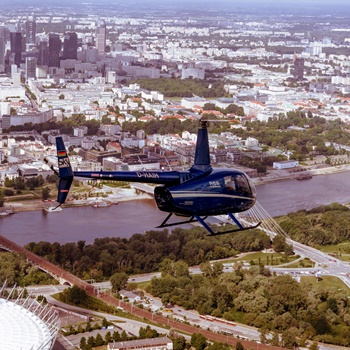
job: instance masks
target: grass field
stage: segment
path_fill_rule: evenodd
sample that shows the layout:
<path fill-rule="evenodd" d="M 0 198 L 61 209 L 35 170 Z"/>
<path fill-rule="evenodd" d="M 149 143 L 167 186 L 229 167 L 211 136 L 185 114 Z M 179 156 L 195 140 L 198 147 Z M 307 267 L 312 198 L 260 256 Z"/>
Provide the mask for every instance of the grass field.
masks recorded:
<path fill-rule="evenodd" d="M 253 262 L 253 264 L 258 265 L 258 264 L 269 265 L 278 265 L 283 264 L 294 261 L 299 257 L 295 256 L 285 256 L 284 254 L 274 253 L 270 253 L 257 252 L 253 253 L 250 253 L 242 257 L 225 260 L 221 262 L 225 263 L 248 262 L 249 263 Z"/>
<path fill-rule="evenodd" d="M 318 247 L 318 249 L 326 253 L 331 254 L 336 257 L 343 261 L 350 261 L 350 241 L 345 241 L 347 242 L 343 242 L 336 245 L 331 245 Z"/>
<path fill-rule="evenodd" d="M 335 288 L 339 290 L 343 290 L 349 297 L 350 295 L 350 290 L 339 278 L 332 276 L 322 276 L 319 280 L 314 276 L 302 276 L 300 281 L 306 281 L 309 283 L 311 283 L 313 288 L 317 289 L 325 287 L 326 288 Z"/>
<path fill-rule="evenodd" d="M 293 268 L 310 267 L 314 267 L 315 265 L 315 263 L 309 259 L 307 258 L 303 259 L 302 260 L 295 263 L 291 264 L 285 267 L 288 268 Z"/>

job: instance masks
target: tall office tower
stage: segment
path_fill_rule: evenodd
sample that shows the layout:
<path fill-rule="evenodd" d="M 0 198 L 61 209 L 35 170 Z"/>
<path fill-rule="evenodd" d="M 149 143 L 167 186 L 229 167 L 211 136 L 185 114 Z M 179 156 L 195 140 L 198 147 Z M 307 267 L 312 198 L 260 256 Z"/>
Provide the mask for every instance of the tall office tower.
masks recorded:
<path fill-rule="evenodd" d="M 60 65 L 60 53 L 62 44 L 58 34 L 49 34 L 49 54 L 48 65 L 51 67 L 59 67 Z"/>
<path fill-rule="evenodd" d="M 19 67 L 21 62 L 22 50 L 22 33 L 18 32 L 14 32 L 10 34 L 11 53 L 14 54 L 14 63 Z"/>
<path fill-rule="evenodd" d="M 304 79 L 304 58 L 296 57 L 294 59 L 294 68 L 293 75 L 295 80 L 300 81 Z"/>
<path fill-rule="evenodd" d="M 34 57 L 26 57 L 26 78 L 36 78 L 36 77 L 37 59 Z"/>
<path fill-rule="evenodd" d="M 46 41 L 41 41 L 39 44 L 38 55 L 38 59 L 37 64 L 41 66 L 47 66 L 49 62 L 49 51 L 48 42 Z"/>
<path fill-rule="evenodd" d="M 77 34 L 74 32 L 68 32 L 64 34 L 63 53 L 63 58 L 66 59 L 77 59 L 77 46 L 78 48 L 77 39 Z"/>
<path fill-rule="evenodd" d="M 5 67 L 5 47 L 6 45 L 5 38 L 0 36 L 0 72 L 3 72 Z"/>
<path fill-rule="evenodd" d="M 98 21 L 97 25 L 96 34 L 96 47 L 99 53 L 103 53 L 105 52 L 106 42 L 106 25 L 104 21 Z"/>
<path fill-rule="evenodd" d="M 98 50 L 97 49 L 92 47 L 89 47 L 84 51 L 85 55 L 85 62 L 88 63 L 96 63 L 97 61 L 98 54 Z"/>
<path fill-rule="evenodd" d="M 29 17 L 25 24 L 26 34 L 26 43 L 30 43 L 34 44 L 36 41 L 36 22 L 33 17 Z"/>

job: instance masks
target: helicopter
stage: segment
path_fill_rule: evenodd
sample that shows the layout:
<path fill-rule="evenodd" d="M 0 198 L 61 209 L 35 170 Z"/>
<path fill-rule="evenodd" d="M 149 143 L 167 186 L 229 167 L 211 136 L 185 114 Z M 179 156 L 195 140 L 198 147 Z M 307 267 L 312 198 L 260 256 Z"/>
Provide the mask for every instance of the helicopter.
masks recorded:
<path fill-rule="evenodd" d="M 169 213 L 165 220 L 156 228 L 162 228 L 189 223 L 198 222 L 208 231 L 209 236 L 213 236 L 256 228 L 262 223 L 252 226 L 244 227 L 234 214 L 246 211 L 254 206 L 256 199 L 256 192 L 254 184 L 244 172 L 236 169 L 212 168 L 210 161 L 208 130 L 209 121 L 202 118 L 198 130 L 194 161 L 193 165 L 186 171 L 77 171 L 73 171 L 70 162 L 62 137 L 56 137 L 58 168 L 59 181 L 57 202 L 59 203 L 56 208 L 65 203 L 74 177 L 102 180 L 134 182 L 156 184 L 154 191 L 155 202 L 160 210 Z M 228 215 L 238 228 L 221 232 L 214 232 L 206 221 L 209 216 Z M 173 215 L 185 218 L 181 221 L 167 223 Z"/>

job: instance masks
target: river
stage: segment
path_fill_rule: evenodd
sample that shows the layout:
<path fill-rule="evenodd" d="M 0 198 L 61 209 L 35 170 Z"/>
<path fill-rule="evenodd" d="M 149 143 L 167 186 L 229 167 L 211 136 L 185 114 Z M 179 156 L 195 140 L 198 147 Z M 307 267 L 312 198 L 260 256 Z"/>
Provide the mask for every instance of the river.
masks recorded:
<path fill-rule="evenodd" d="M 63 243 L 84 240 L 89 243 L 96 238 L 114 236 L 129 238 L 133 233 L 141 233 L 152 229 L 164 220 L 166 213 L 159 211 L 152 199 L 124 202 L 105 208 L 82 207 L 66 208 L 62 211 L 48 214 L 41 211 L 33 211 L 17 213 L 13 215 L 0 218 L 0 234 L 21 245 L 34 241 L 46 241 Z M 257 186 L 257 198 L 261 205 L 273 216 L 281 215 L 301 209 L 310 209 L 316 206 L 333 202 L 350 203 L 350 172 L 343 172 L 334 174 L 316 176 L 311 179 L 302 181 L 292 180 L 283 181 Z"/>

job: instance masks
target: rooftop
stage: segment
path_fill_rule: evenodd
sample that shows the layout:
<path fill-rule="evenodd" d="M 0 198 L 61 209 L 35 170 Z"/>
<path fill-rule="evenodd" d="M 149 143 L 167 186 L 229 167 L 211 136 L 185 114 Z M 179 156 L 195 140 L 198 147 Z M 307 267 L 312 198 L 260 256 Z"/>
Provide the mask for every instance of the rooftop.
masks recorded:
<path fill-rule="evenodd" d="M 50 349 L 52 344 L 51 342 L 52 336 L 48 327 L 39 317 L 25 308 L 12 302 L 8 301 L 4 299 L 0 299 L 0 328 L 1 350 L 8 350 L 19 349 L 23 350 L 38 349 L 43 350 Z"/>
<path fill-rule="evenodd" d="M 162 338 L 157 338 L 143 339 L 120 342 L 118 342 L 109 345 L 109 349 L 126 349 L 135 348 L 150 347 L 150 346 L 154 347 L 170 343 L 172 343 L 172 341 L 167 337 L 160 337 Z"/>

